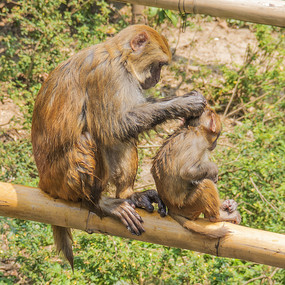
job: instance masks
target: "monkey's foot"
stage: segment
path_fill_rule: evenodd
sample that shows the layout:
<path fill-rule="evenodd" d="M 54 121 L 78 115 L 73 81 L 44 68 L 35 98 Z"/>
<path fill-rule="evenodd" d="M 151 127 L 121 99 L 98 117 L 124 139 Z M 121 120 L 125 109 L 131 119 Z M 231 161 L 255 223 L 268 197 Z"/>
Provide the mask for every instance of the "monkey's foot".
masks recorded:
<path fill-rule="evenodd" d="M 158 192 L 155 190 L 148 190 L 146 191 L 133 193 L 129 199 L 131 200 L 131 201 L 136 207 L 145 209 L 149 212 L 153 212 L 154 210 L 152 203 L 157 203 L 158 205 L 158 212 L 161 216 L 162 217 L 166 216 L 166 207 L 160 198 L 159 199 Z"/>
<path fill-rule="evenodd" d="M 121 221 L 132 234 L 140 235 L 145 231 L 142 225 L 143 221 L 139 214 L 135 210 L 135 205 L 131 201 L 127 200 L 108 197 L 101 197 L 98 205 L 94 204 L 89 201 L 83 200 L 83 205 L 91 211 L 95 213 L 102 218 L 108 216 L 110 216 L 116 219 Z"/>
<path fill-rule="evenodd" d="M 112 205 L 112 209 L 110 209 L 110 215 L 120 220 L 132 234 L 139 235 L 140 235 L 145 231 L 142 225 L 143 221 L 139 214 L 134 210 L 135 206 L 130 203 L 126 200 L 120 199 L 118 199 L 113 201 Z"/>
<path fill-rule="evenodd" d="M 237 202 L 232 199 L 227 199 L 229 200 L 226 200 L 222 203 L 221 208 L 224 211 L 226 211 L 230 213 L 234 212 L 237 208 L 238 205 Z"/>
<path fill-rule="evenodd" d="M 240 224 L 241 221 L 241 217 L 238 211 L 236 210 L 238 205 L 233 199 L 228 199 L 230 200 L 226 200 L 223 202 L 219 211 L 220 212 L 220 216 L 219 220 L 211 219 L 210 217 L 210 221 L 225 221 L 230 222 L 236 224 Z"/>

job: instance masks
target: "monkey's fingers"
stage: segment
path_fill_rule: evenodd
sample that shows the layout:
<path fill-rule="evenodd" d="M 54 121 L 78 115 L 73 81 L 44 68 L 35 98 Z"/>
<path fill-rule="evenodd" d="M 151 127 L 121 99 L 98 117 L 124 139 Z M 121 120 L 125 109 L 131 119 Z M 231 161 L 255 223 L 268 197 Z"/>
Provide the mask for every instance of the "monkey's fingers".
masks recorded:
<path fill-rule="evenodd" d="M 167 213 L 166 207 L 162 200 L 160 198 L 157 191 L 155 190 L 148 190 L 142 193 L 147 194 L 151 203 L 157 203 L 158 205 L 158 213 L 159 213 L 161 217 L 165 217 Z"/>
<path fill-rule="evenodd" d="M 149 197 L 147 193 L 146 193 L 147 191 L 143 192 L 137 192 L 133 194 L 132 195 L 130 198 L 133 203 L 134 203 L 136 207 L 145 209 L 146 210 L 149 212 L 153 212 L 154 208 L 152 204 L 152 202 Z"/>
<path fill-rule="evenodd" d="M 220 221 L 224 221 L 229 222 L 235 224 L 240 224 L 241 220 L 241 216 L 238 211 L 235 211 L 231 213 L 227 212 L 229 211 L 224 211 L 220 209 L 220 218 L 217 220 L 212 219 L 214 218 L 209 218 L 211 222 L 212 221 L 215 222 Z"/>
<path fill-rule="evenodd" d="M 195 90 L 188 93 L 183 96 L 185 98 L 187 98 L 188 102 L 187 102 L 190 108 L 191 116 L 199 116 L 202 114 L 207 103 L 206 99 L 205 98 L 202 94 Z"/>
<path fill-rule="evenodd" d="M 131 206 L 127 207 L 124 207 L 120 213 L 121 215 L 120 220 L 124 223 L 127 228 L 132 234 L 140 235 L 145 231 L 142 225 L 142 220 L 141 218 L 135 211 Z"/>

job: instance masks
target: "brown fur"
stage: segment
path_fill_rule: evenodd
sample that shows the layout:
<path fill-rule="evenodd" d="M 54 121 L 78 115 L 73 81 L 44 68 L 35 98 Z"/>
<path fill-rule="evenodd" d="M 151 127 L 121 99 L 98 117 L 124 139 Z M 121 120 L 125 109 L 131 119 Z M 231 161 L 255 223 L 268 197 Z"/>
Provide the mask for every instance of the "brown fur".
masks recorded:
<path fill-rule="evenodd" d="M 227 211 L 221 210 L 221 203 L 216 185 L 218 170 L 216 165 L 208 159 L 208 152 L 216 147 L 216 141 L 221 131 L 222 127 L 219 116 L 211 109 L 207 107 L 199 120 L 195 119 L 190 119 L 186 120 L 186 124 L 168 138 L 155 157 L 153 165 L 151 170 L 156 183 L 158 193 L 160 197 L 169 209 L 169 214 L 186 228 L 215 238 L 224 236 L 228 231 L 223 227 L 214 230 L 201 227 L 196 223 L 188 220 L 195 220 L 199 217 L 201 213 L 212 221 L 235 220 L 234 215 L 229 215 Z"/>
<path fill-rule="evenodd" d="M 128 27 L 115 36 L 102 43 L 82 50 L 65 61 L 52 71 L 40 90 L 35 103 L 32 126 L 32 141 L 35 159 L 38 168 L 40 179 L 39 185 L 41 189 L 53 197 L 73 201 L 82 201 L 100 216 L 112 216 L 120 220 L 133 234 L 140 234 L 144 231 L 141 219 L 134 209 L 132 204 L 137 205 L 140 197 L 133 192 L 133 186 L 138 167 L 137 148 L 137 138 L 139 134 L 152 128 L 168 119 L 192 115 L 199 116 L 202 112 L 205 105 L 205 99 L 200 93 L 164 100 L 149 102 L 144 97 L 142 91 L 155 85 L 159 81 L 161 67 L 171 61 L 171 53 L 166 39 L 151 28 L 143 25 L 137 25 Z M 109 182 L 116 185 L 116 199 L 106 198 L 102 199 L 101 195 Z M 66 256 L 70 253 L 70 248 L 62 243 L 66 238 L 61 239 L 60 234 L 68 235 L 65 230 L 55 235 L 58 249 L 63 251 Z M 151 211 L 153 209 L 151 202 L 159 199 L 153 197 L 154 193 L 142 192 L 147 202 L 141 206 Z M 126 197 L 132 200 L 131 204 L 125 201 Z M 55 227 L 54 231 L 59 231 L 59 227 Z"/>

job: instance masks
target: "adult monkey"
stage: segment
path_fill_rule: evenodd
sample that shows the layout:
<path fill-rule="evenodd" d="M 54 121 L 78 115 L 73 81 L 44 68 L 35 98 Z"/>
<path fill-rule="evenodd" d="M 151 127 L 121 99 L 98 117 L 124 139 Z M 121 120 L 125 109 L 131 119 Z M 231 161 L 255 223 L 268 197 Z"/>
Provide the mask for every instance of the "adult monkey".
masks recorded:
<path fill-rule="evenodd" d="M 141 218 L 133 208 L 137 206 L 153 211 L 152 202 L 159 202 L 159 209 L 162 214 L 165 210 L 155 191 L 147 191 L 140 193 L 133 193 L 133 186 L 138 167 L 137 138 L 139 134 L 169 119 L 190 116 L 198 116 L 203 112 L 206 102 L 202 95 L 189 95 L 166 100 L 148 101 L 143 97 L 142 90 L 155 86 L 159 80 L 162 66 L 168 64 L 171 59 L 171 53 L 166 39 L 150 27 L 143 25 L 134 25 L 122 30 L 119 34 L 103 43 L 84 49 L 62 63 L 52 71 L 40 90 L 35 103 L 32 124 L 32 140 L 34 155 L 40 178 L 39 187 L 52 197 L 73 201 L 84 201 L 90 210 L 102 217 L 111 216 L 118 219 L 133 233 L 139 235 L 144 231 Z M 73 267 L 73 259 L 70 229 L 57 226 L 53 226 L 54 237 L 57 250 L 62 252 Z M 109 182 L 116 186 L 116 198 L 100 197 Z"/>

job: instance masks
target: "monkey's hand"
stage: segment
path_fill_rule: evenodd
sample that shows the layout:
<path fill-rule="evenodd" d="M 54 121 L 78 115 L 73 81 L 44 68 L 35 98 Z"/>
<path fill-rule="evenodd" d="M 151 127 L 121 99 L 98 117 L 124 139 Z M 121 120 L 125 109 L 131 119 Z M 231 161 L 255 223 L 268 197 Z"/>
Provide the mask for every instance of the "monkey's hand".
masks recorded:
<path fill-rule="evenodd" d="M 206 99 L 205 98 L 202 94 L 195 90 L 189 93 L 185 94 L 182 98 L 185 98 L 185 106 L 188 110 L 189 111 L 188 116 L 190 115 L 192 117 L 198 117 L 202 114 L 207 103 Z"/>
<path fill-rule="evenodd" d="M 145 209 L 149 212 L 153 212 L 154 210 L 152 203 L 157 203 L 158 205 L 158 212 L 162 218 L 163 217 L 166 216 L 166 207 L 160 198 L 159 199 L 158 192 L 155 190 L 148 190 L 146 191 L 133 193 L 129 199 L 131 200 L 131 201 L 136 207 Z"/>

